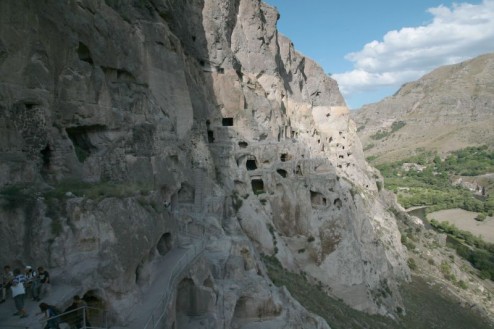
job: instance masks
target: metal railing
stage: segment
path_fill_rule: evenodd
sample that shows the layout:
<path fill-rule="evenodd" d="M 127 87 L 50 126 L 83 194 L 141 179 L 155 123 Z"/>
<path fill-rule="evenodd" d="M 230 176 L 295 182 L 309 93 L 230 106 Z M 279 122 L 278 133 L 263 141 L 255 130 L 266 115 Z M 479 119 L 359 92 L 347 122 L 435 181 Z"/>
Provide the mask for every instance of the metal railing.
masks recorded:
<path fill-rule="evenodd" d="M 108 328 L 108 311 L 101 309 L 87 306 L 84 306 L 65 312 L 55 316 L 44 319 L 41 321 L 42 327 L 45 327 L 48 323 L 53 324 L 67 323 L 70 327 L 75 326 L 82 329 L 104 329 Z"/>
<path fill-rule="evenodd" d="M 169 279 L 167 286 L 168 287 L 165 291 L 157 306 L 153 310 L 150 315 L 149 318 L 144 327 L 144 329 L 155 329 L 161 322 L 167 313 L 167 306 L 174 291 L 170 288 L 175 286 L 180 276 L 187 267 L 201 255 L 204 250 L 205 243 L 202 239 L 198 241 L 200 242 L 192 245 L 188 249 L 174 265 L 172 269 L 172 273 Z"/>

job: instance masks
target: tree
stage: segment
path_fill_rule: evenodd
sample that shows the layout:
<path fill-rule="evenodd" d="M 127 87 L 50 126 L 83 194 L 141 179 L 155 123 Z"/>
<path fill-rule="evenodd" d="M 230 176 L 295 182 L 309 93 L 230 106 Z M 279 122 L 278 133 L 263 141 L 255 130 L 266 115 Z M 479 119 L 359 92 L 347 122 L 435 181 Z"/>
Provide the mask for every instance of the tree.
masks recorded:
<path fill-rule="evenodd" d="M 484 213 L 480 213 L 476 216 L 475 220 L 480 221 L 484 221 L 486 219 L 486 215 Z"/>

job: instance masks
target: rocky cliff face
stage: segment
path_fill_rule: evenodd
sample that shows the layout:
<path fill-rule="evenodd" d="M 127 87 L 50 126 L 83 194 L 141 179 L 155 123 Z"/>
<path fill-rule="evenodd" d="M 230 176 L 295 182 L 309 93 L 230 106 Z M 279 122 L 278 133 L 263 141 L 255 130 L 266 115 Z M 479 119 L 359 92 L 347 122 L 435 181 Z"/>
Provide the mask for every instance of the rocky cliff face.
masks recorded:
<path fill-rule="evenodd" d="M 365 161 L 355 128 L 335 81 L 328 77 L 317 64 L 295 51 L 291 42 L 276 31 L 277 11 L 257 0 L 131 1 L 9 1 L 0 2 L 0 145 L 1 159 L 0 184 L 2 191 L 1 263 L 30 262 L 44 264 L 76 293 L 94 295 L 115 313 L 115 321 L 126 324 L 146 315 L 138 307 L 155 278 L 161 262 L 188 245 L 197 250 L 188 264 L 166 264 L 178 280 L 168 287 L 155 287 L 172 292 L 167 308 L 166 326 L 191 327 L 197 320 L 207 327 L 247 328 L 250 324 L 296 328 L 326 328 L 324 321 L 306 311 L 284 291 L 270 284 L 259 254 L 275 255 L 288 270 L 300 271 L 355 308 L 370 312 L 392 315 L 402 303 L 396 284 L 410 276 L 395 221 L 381 199 L 379 177 Z"/>
<path fill-rule="evenodd" d="M 408 157 L 417 149 L 438 151 L 444 153 L 470 146 L 494 145 L 494 132 L 492 128 L 494 121 L 494 86 L 493 82 L 494 70 L 494 54 L 487 54 L 459 64 L 441 67 L 435 70 L 416 81 L 404 85 L 395 95 L 375 104 L 367 105 L 351 114 L 357 124 L 360 138 L 368 156 L 376 156 L 382 161 L 401 159 Z"/>

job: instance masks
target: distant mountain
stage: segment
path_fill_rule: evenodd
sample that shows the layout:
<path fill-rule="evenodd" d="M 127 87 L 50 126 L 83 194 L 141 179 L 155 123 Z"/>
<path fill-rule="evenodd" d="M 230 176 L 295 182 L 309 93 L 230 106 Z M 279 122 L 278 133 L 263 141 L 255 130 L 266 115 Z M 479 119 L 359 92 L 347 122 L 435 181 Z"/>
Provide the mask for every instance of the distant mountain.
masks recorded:
<path fill-rule="evenodd" d="M 396 94 L 377 103 L 366 105 L 359 110 L 353 111 L 352 116 L 357 126 L 357 132 L 361 140 L 367 157 L 373 156 L 378 163 L 401 159 L 424 150 L 437 150 L 442 154 L 469 146 L 485 145 L 494 145 L 494 54 L 486 54 L 458 64 L 440 67 L 416 81 L 403 85 Z"/>

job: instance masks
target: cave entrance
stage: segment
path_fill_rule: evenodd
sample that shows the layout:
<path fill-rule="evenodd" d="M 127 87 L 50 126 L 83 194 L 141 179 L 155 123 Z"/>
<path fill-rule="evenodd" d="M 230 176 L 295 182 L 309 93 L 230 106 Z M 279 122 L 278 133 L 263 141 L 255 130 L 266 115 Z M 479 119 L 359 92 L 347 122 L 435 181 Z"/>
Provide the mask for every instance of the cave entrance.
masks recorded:
<path fill-rule="evenodd" d="M 215 139 L 214 136 L 214 132 L 211 128 L 211 124 L 209 120 L 206 121 L 207 135 L 208 141 L 209 143 L 213 143 Z"/>
<path fill-rule="evenodd" d="M 214 132 L 211 130 L 209 130 L 207 131 L 208 143 L 214 143 L 215 138 L 214 137 Z"/>
<path fill-rule="evenodd" d="M 163 256 L 171 250 L 173 246 L 172 236 L 170 232 L 165 232 L 167 233 L 164 233 L 158 242 L 157 247 L 157 249 L 160 255 Z"/>
<path fill-rule="evenodd" d="M 76 155 L 78 159 L 81 163 L 85 161 L 97 148 L 92 144 L 90 135 L 104 130 L 104 126 L 78 126 L 74 127 L 66 128 L 66 132 L 68 136 L 72 142 Z"/>
<path fill-rule="evenodd" d="M 93 64 L 93 60 L 89 49 L 84 43 L 80 42 L 79 43 L 77 51 L 78 56 L 81 61 L 84 61 L 90 64 Z"/>
<path fill-rule="evenodd" d="M 313 206 L 326 206 L 327 204 L 327 200 L 325 196 L 324 198 L 324 195 L 318 192 L 310 191 L 310 195 L 311 203 Z"/>
<path fill-rule="evenodd" d="M 339 209 L 341 209 L 342 205 L 342 202 L 340 198 L 338 198 L 334 200 L 333 205 L 335 206 Z"/>
<path fill-rule="evenodd" d="M 187 183 L 183 183 L 181 188 L 178 192 L 178 199 L 179 203 L 183 204 L 187 204 L 194 203 L 194 193 L 195 195 L 194 187 L 190 185 Z"/>
<path fill-rule="evenodd" d="M 106 304 L 102 296 L 102 291 L 94 289 L 96 290 L 90 290 L 85 293 L 82 298 L 87 304 L 88 308 L 86 321 L 86 325 L 91 324 L 91 327 L 106 328 L 109 326 L 108 319 L 106 308 Z"/>
<path fill-rule="evenodd" d="M 198 328 L 203 327 L 203 325 L 199 325 L 203 320 L 208 321 L 209 314 L 213 308 L 215 303 L 214 294 L 210 288 L 201 287 L 197 286 L 191 278 L 184 278 L 178 285 L 175 309 L 177 313 L 177 328 L 192 328 L 190 327 Z M 211 328 L 217 327 L 213 325 L 214 326 L 205 326 Z M 195 322 L 198 325 L 194 325 Z"/>
<path fill-rule="evenodd" d="M 291 156 L 287 153 L 284 153 L 280 155 L 280 160 L 281 162 L 285 162 L 291 160 Z"/>
<path fill-rule="evenodd" d="M 287 171 L 283 169 L 277 169 L 277 173 L 284 178 L 288 177 L 287 176 Z"/>
<path fill-rule="evenodd" d="M 178 290 L 176 302 L 176 309 L 180 312 L 186 315 L 190 316 L 194 316 L 201 315 L 197 307 L 196 291 L 196 287 L 192 279 L 188 278 L 184 278 L 180 283 L 178 287 Z"/>
<path fill-rule="evenodd" d="M 48 143 L 44 149 L 40 151 L 42 159 L 44 169 L 48 169 L 50 165 L 52 153 L 51 152 L 50 146 Z"/>
<path fill-rule="evenodd" d="M 247 170 L 256 170 L 257 168 L 256 160 L 254 159 L 248 159 L 246 162 L 246 166 Z"/>
<path fill-rule="evenodd" d="M 47 144 L 45 148 L 39 152 L 41 156 L 42 161 L 42 165 L 41 172 L 42 176 L 46 179 L 48 174 L 50 170 L 52 157 L 52 152 L 51 148 L 49 144 Z"/>
<path fill-rule="evenodd" d="M 264 184 L 263 180 L 259 178 L 256 178 L 251 180 L 251 184 L 253 192 L 257 195 L 265 192 L 264 188 Z"/>
<path fill-rule="evenodd" d="M 237 300 L 234 311 L 232 322 L 238 324 L 242 323 L 247 319 L 251 320 L 254 319 L 261 319 L 278 317 L 281 313 L 282 307 L 274 302 L 272 298 L 267 298 L 267 299 L 242 296 Z"/>
<path fill-rule="evenodd" d="M 223 118 L 222 121 L 222 126 L 233 126 L 233 118 L 231 117 L 226 117 L 228 118 Z"/>

